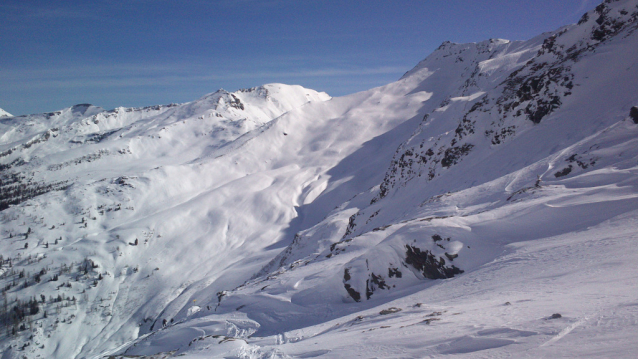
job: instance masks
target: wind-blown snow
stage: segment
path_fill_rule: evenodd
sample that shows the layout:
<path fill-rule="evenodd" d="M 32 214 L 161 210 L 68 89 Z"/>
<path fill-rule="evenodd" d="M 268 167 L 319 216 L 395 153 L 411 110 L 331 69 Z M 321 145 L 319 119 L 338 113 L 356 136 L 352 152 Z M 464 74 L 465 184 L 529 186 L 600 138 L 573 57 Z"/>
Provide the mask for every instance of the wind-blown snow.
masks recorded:
<path fill-rule="evenodd" d="M 638 219 L 638 120 L 630 114 L 638 102 L 637 0 L 606 1 L 574 24 L 526 41 L 490 40 L 474 44 L 444 44 L 395 83 L 337 99 L 299 86 L 272 84 L 231 93 L 221 90 L 189 103 L 106 111 L 87 103 L 52 113 L 0 119 L 1 221 L 2 272 L 0 282 L 6 293 L 7 308 L 35 297 L 37 313 L 9 322 L 0 335 L 4 357 L 105 358 L 186 356 L 190 358 L 431 357 L 450 355 L 457 357 L 633 357 L 637 354 L 638 307 L 634 291 L 638 283 L 635 224 Z"/>

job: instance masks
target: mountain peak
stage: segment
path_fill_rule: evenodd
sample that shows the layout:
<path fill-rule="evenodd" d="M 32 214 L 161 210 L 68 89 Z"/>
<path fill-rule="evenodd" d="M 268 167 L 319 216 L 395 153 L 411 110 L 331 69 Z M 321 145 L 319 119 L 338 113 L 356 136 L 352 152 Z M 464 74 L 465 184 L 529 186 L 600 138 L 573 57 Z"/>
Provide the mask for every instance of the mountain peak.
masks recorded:
<path fill-rule="evenodd" d="M 100 107 L 95 106 L 91 104 L 85 103 L 81 103 L 83 104 L 77 104 L 71 107 L 69 110 L 75 114 L 81 115 L 92 114 L 98 113 L 103 111 L 104 110 Z"/>
<path fill-rule="evenodd" d="M 0 108 L 0 118 L 9 117 L 13 117 L 13 115 L 12 115 L 6 111 Z"/>
<path fill-rule="evenodd" d="M 462 43 L 456 43 L 448 41 L 443 42 L 437 49 L 420 62 L 412 69 L 405 73 L 402 78 L 408 77 L 425 69 L 433 69 L 452 66 L 463 68 L 472 63 L 476 63 L 494 57 L 499 53 L 510 47 L 513 43 L 518 44 L 522 41 L 512 41 L 504 39 L 489 39 L 480 42 Z"/>

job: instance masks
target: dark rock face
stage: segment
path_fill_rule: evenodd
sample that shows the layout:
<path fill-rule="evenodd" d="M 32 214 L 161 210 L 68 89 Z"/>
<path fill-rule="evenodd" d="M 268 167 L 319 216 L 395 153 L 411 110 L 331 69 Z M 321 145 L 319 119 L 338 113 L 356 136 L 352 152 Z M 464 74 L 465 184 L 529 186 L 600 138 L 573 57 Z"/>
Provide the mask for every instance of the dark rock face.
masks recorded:
<path fill-rule="evenodd" d="M 418 270 L 428 279 L 444 279 L 454 277 L 455 275 L 463 273 L 464 271 L 453 265 L 447 267 L 444 259 L 440 257 L 438 258 L 428 250 L 422 252 L 419 248 L 408 245 L 406 245 L 406 263 Z"/>
<path fill-rule="evenodd" d="M 556 178 L 562 177 L 568 175 L 572 170 L 572 165 L 569 165 L 569 166 L 559 171 L 558 171 L 554 174 Z"/>
<path fill-rule="evenodd" d="M 579 167 L 583 169 L 587 169 L 588 167 L 593 166 L 595 165 L 598 158 L 596 157 L 587 156 L 587 154 L 574 154 L 565 160 L 570 163 L 576 163 Z"/>
<path fill-rule="evenodd" d="M 458 163 L 462 157 L 466 156 L 470 152 L 474 145 L 470 144 L 465 144 L 461 146 L 457 146 L 446 149 L 444 156 L 441 161 L 441 166 L 447 168 Z"/>
<path fill-rule="evenodd" d="M 402 272 L 397 268 L 388 268 L 388 275 L 391 279 L 393 277 L 402 278 Z"/>
<path fill-rule="evenodd" d="M 349 295 L 351 297 L 357 302 L 361 302 L 361 294 L 354 289 L 351 285 L 347 283 L 350 279 L 352 279 L 348 269 L 347 267 L 344 271 L 344 287 Z"/>
<path fill-rule="evenodd" d="M 229 105 L 234 108 L 241 110 L 244 110 L 244 106 L 239 99 L 235 95 L 231 94 L 232 99 L 230 100 Z"/>
<path fill-rule="evenodd" d="M 630 112 L 630 116 L 635 124 L 638 124 L 638 106 L 635 106 L 631 108 Z"/>
<path fill-rule="evenodd" d="M 366 282 L 366 299 L 370 299 L 374 291 L 378 289 L 390 289 L 390 288 L 386 283 L 384 279 L 381 275 L 376 275 L 373 273 L 371 273 L 370 277 Z"/>
<path fill-rule="evenodd" d="M 361 297 L 360 293 L 355 290 L 348 284 L 344 284 L 344 287 L 348 293 L 356 302 L 360 302 L 361 298 Z"/>
<path fill-rule="evenodd" d="M 458 144 L 457 139 L 461 139 L 465 135 L 474 134 L 474 121 L 467 120 L 464 116 L 456 131 L 455 136 L 449 145 L 444 145 L 438 148 L 435 153 L 434 148 L 424 149 L 425 140 L 419 145 L 406 149 L 399 148 L 380 186 L 380 190 L 379 195 L 372 200 L 371 204 L 387 196 L 391 188 L 395 187 L 398 182 L 406 182 L 415 177 L 420 176 L 422 172 L 427 170 L 427 176 L 428 180 L 432 180 L 436 175 L 437 166 L 447 169 L 457 164 L 465 157 L 469 154 L 474 147 L 472 143 Z M 429 168 L 424 167 L 429 163 Z"/>
<path fill-rule="evenodd" d="M 564 54 L 560 53 L 555 56 L 560 60 L 555 63 L 542 62 L 537 64 L 532 60 L 527 65 L 511 74 L 506 83 L 503 96 L 497 100 L 500 113 L 507 113 L 518 109 L 529 120 L 535 124 L 541 123 L 542 119 L 561 106 L 561 98 L 570 95 L 573 87 L 573 76 L 570 72 L 571 68 L 563 64 L 561 59 Z M 552 43 L 546 40 L 544 47 L 538 52 L 555 52 Z M 520 106 L 525 106 L 521 110 Z M 548 39 L 556 39 L 551 37 Z"/>
<path fill-rule="evenodd" d="M 356 222 L 355 222 L 357 215 L 358 214 L 353 214 L 353 215 L 349 217 L 349 222 L 345 233 L 342 238 L 346 238 L 346 237 L 354 232 L 356 226 Z M 331 250 L 335 249 L 332 246 L 331 245 Z"/>
<path fill-rule="evenodd" d="M 636 20 L 636 13 L 632 14 L 628 20 L 624 15 L 629 14 L 625 11 L 621 12 L 622 17 L 618 17 L 613 15 L 610 16 L 610 8 L 605 4 L 610 2 L 606 2 L 597 6 L 594 13 L 598 16 L 595 21 L 597 25 L 593 30 L 591 36 L 592 39 L 598 41 L 603 41 L 611 37 L 620 31 L 628 24 Z"/>

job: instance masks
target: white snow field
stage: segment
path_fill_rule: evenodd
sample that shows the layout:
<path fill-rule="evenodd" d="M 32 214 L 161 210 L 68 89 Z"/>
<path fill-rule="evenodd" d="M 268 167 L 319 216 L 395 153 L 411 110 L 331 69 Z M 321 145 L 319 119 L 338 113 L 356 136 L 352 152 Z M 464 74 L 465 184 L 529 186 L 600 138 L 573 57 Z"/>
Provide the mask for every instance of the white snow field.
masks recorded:
<path fill-rule="evenodd" d="M 231 93 L 221 90 L 189 103 L 106 111 L 90 104 L 78 105 L 57 112 L 0 119 L 0 285 L 2 289 L 0 358 L 436 358 L 636 358 L 638 349 L 638 107 L 638 0 L 607 1 L 584 15 L 580 22 L 526 41 L 489 40 L 470 44 L 446 43 L 393 84 L 338 98 L 297 86 L 271 84 Z"/>

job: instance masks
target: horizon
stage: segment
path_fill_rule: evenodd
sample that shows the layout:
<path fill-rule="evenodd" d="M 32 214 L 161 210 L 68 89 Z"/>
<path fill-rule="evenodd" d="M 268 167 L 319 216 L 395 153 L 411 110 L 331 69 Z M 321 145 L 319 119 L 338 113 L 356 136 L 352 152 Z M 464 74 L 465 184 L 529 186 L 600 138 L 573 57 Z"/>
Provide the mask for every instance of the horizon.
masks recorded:
<path fill-rule="evenodd" d="M 73 1 L 52 5 L 41 0 L 24 2 L 10 0 L 0 6 L 1 32 L 0 44 L 7 50 L 0 62 L 0 80 L 5 85 L 0 92 L 0 107 L 15 116 L 59 110 L 80 103 L 89 103 L 106 109 L 189 102 L 222 88 L 231 91 L 273 83 L 299 85 L 338 97 L 386 84 L 397 80 L 445 41 L 460 43 L 478 42 L 492 38 L 524 40 L 575 22 L 600 1 L 587 0 L 495 1 L 488 5 L 465 1 L 441 4 L 409 0 L 391 3 L 380 1 L 361 3 L 333 1 L 318 3 L 283 0 L 259 1 L 254 0 L 201 2 L 153 1 L 142 0 L 124 5 L 107 1 L 87 3 Z"/>

